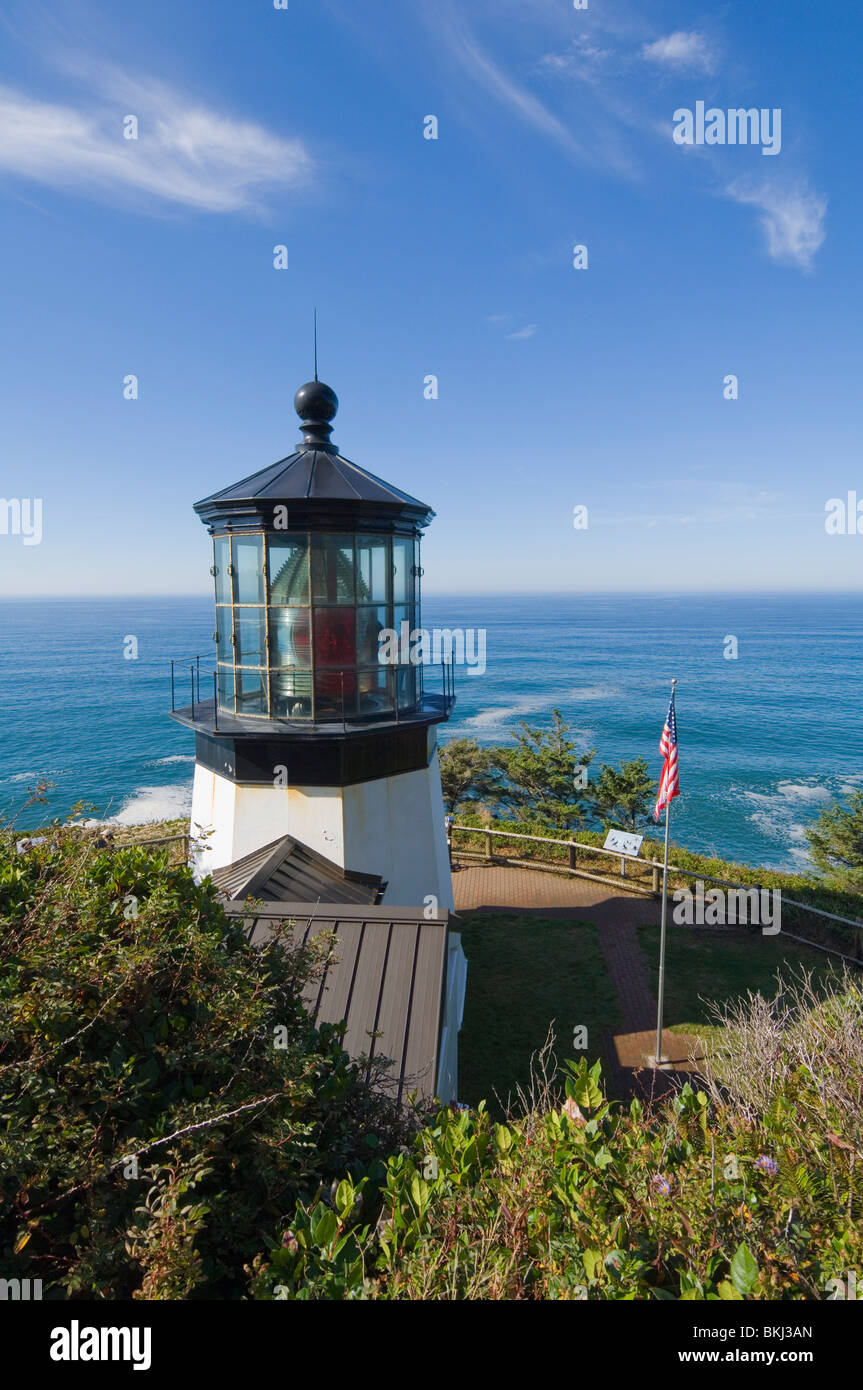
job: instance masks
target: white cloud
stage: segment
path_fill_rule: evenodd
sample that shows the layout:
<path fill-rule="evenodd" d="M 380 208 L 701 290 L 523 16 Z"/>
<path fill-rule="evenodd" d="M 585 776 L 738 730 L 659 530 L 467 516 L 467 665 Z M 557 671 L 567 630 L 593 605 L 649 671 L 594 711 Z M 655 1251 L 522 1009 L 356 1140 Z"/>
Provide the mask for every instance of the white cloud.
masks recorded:
<path fill-rule="evenodd" d="M 522 328 L 506 335 L 508 340 L 522 340 L 530 338 L 537 332 L 538 324 L 529 324 Z"/>
<path fill-rule="evenodd" d="M 715 64 L 715 56 L 704 35 L 695 32 L 677 31 L 642 47 L 642 55 L 646 60 L 677 69 L 687 69 L 708 72 L 712 71 Z"/>
<path fill-rule="evenodd" d="M 256 123 L 231 119 L 158 83 L 129 80 L 112 73 L 99 90 L 74 106 L 50 103 L 6 87 L 0 87 L 0 170 L 53 187 L 86 193 L 113 201 L 152 199 L 204 212 L 236 212 L 259 209 L 263 191 L 286 186 L 295 188 L 307 180 L 312 163 L 302 141 L 278 138 Z M 138 117 L 139 139 L 124 140 L 122 121 L 126 114 Z"/>
<path fill-rule="evenodd" d="M 766 182 L 757 185 L 738 181 L 726 187 L 726 194 L 741 204 L 753 206 L 761 212 L 760 222 L 766 237 L 768 254 L 774 260 L 806 270 L 811 269 L 815 255 L 825 240 L 826 234 L 824 223 L 827 205 L 827 199 L 809 191 L 801 184 L 792 186 Z"/>

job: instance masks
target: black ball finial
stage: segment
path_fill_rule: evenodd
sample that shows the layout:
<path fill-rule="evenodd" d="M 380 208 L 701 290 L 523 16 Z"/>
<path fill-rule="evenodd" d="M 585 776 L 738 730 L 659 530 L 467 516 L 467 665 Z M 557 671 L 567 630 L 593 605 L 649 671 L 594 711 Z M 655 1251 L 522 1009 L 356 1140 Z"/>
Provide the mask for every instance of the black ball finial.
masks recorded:
<path fill-rule="evenodd" d="M 338 410 L 338 398 L 333 390 L 325 383 L 315 380 L 303 384 L 297 391 L 294 398 L 294 407 L 301 421 L 305 445 L 310 448 L 328 449 L 332 452 L 338 452 L 329 441 L 331 426 L 329 422 L 333 420 Z"/>
<path fill-rule="evenodd" d="M 304 384 L 297 391 L 294 398 L 294 407 L 301 420 L 316 420 L 331 421 L 336 415 L 338 408 L 338 399 L 335 392 L 323 382 L 313 381 Z"/>

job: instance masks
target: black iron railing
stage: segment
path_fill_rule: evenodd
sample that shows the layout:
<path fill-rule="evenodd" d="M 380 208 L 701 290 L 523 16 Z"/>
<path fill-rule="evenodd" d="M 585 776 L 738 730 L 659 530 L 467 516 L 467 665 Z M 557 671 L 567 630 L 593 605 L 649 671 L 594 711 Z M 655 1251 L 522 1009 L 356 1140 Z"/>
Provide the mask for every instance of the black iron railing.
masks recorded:
<path fill-rule="evenodd" d="M 227 709 L 218 702 L 218 670 L 202 670 L 200 655 L 189 660 L 172 659 L 170 663 L 171 712 L 189 713 L 192 721 L 212 718 L 214 728 L 218 728 L 219 714 L 229 719 L 249 719 L 307 728 L 315 724 L 341 724 L 344 729 L 378 723 L 394 722 L 399 723 L 416 715 L 434 711 L 448 714 L 456 701 L 454 663 L 449 662 L 390 665 L 383 667 L 395 671 L 392 707 L 360 715 L 347 707 L 344 690 L 344 672 L 341 681 L 340 716 L 333 717 L 331 713 L 316 720 L 312 718 L 292 718 L 264 713 Z M 416 673 L 416 696 L 408 705 L 400 705 L 398 672 L 408 670 Z M 432 683 L 436 684 L 438 669 L 440 673 L 440 694 L 429 688 Z M 360 673 L 353 669 L 348 673 L 355 677 Z M 202 680 L 205 692 L 203 700 L 201 692 Z"/>

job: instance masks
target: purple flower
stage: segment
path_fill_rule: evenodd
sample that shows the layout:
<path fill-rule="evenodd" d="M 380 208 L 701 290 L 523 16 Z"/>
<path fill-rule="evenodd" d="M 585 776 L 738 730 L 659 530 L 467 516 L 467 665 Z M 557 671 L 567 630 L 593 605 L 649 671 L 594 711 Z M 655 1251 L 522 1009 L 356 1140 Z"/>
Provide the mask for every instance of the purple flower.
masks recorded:
<path fill-rule="evenodd" d="M 297 1241 L 292 1231 L 288 1230 L 283 1234 L 282 1241 L 282 1247 L 287 1249 L 292 1253 L 297 1253 L 299 1246 Z"/>
<path fill-rule="evenodd" d="M 755 1169 L 771 1177 L 775 1176 L 778 1172 L 778 1165 L 777 1161 L 770 1157 L 762 1154 L 758 1156 L 753 1165 Z"/>
<path fill-rule="evenodd" d="M 652 1184 L 660 1195 L 664 1196 L 668 1196 L 671 1190 L 670 1181 L 658 1174 L 652 1178 Z"/>

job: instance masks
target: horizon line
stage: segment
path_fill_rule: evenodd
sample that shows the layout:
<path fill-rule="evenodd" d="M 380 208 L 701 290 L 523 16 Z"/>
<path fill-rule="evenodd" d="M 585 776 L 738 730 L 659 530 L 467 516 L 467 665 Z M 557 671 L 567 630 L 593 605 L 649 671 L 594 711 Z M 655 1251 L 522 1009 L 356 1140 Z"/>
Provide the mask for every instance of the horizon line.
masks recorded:
<path fill-rule="evenodd" d="M 423 593 L 422 600 L 452 598 L 479 599 L 581 598 L 604 597 L 612 598 L 685 597 L 826 597 L 832 596 L 863 597 L 863 584 L 858 588 L 779 589 L 775 588 L 687 589 L 660 588 L 654 589 L 556 589 L 521 591 L 496 590 L 431 590 Z M 185 599 L 204 599 L 213 602 L 213 591 L 173 591 L 113 593 L 93 592 L 70 593 L 60 593 L 0 595 L 0 603 L 31 602 L 81 601 L 90 600 L 117 603 L 128 600 Z"/>

